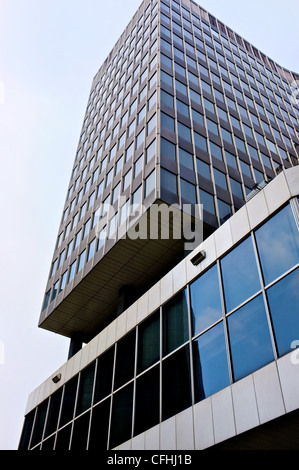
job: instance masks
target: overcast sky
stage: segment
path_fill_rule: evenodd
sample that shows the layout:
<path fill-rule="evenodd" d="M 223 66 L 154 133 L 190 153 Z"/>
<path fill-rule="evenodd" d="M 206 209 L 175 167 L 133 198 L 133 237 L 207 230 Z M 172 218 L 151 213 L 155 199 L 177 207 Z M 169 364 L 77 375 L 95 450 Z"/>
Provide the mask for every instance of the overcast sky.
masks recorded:
<path fill-rule="evenodd" d="M 0 250 L 0 450 L 17 449 L 28 395 L 66 361 L 69 344 L 67 339 L 41 329 L 37 325 L 57 233 L 92 80 L 95 74 L 140 4 L 141 0 L 13 0 L 0 0 L 0 193 L 1 215 Z M 201 5 L 282 66 L 299 72 L 298 32 L 299 0 L 252 0 L 248 2 L 237 0 L 202 0 Z"/>

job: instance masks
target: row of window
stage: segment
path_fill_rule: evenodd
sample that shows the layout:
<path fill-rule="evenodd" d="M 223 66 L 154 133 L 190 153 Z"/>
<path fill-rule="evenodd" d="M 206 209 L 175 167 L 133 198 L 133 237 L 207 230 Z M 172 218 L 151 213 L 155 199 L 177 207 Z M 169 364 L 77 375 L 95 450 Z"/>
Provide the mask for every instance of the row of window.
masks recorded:
<path fill-rule="evenodd" d="M 66 248 L 61 251 L 60 255 L 56 258 L 51 267 L 50 277 L 51 279 L 61 267 L 70 257 L 84 239 L 89 240 L 88 236 L 94 228 L 96 233 L 99 222 L 104 220 L 105 224 L 101 222 L 101 229 L 87 245 L 69 266 L 55 282 L 51 288 L 46 292 L 43 305 L 43 311 L 47 308 L 50 302 L 54 301 L 57 295 L 64 290 L 65 287 L 72 282 L 76 274 L 80 273 L 84 267 L 104 245 L 106 240 L 117 239 L 117 229 L 128 223 L 140 216 L 140 208 L 143 203 L 154 191 L 156 187 L 156 173 L 154 169 L 145 179 L 143 183 L 132 193 L 132 197 L 125 202 L 118 210 L 114 211 L 110 204 L 114 201 L 103 201 L 103 203 L 85 223 L 72 240 L 68 244 Z"/>
<path fill-rule="evenodd" d="M 150 316 L 91 364 L 43 403 L 27 417 L 22 442 L 23 448 L 34 447 L 45 438 L 42 448 L 68 448 L 71 441 L 71 448 L 93 449 L 95 445 L 101 448 L 112 448 L 181 411 L 192 404 L 202 400 L 260 368 L 291 350 L 295 332 L 298 328 L 299 234 L 290 204 L 275 215 Z"/>
<path fill-rule="evenodd" d="M 227 55 L 233 54 L 238 62 L 238 56 L 242 57 L 245 67 L 249 67 L 249 62 L 256 77 L 264 83 L 269 80 L 274 88 L 288 98 L 289 94 L 289 82 L 293 79 L 289 76 L 289 81 L 283 76 L 287 74 L 270 59 L 265 56 L 228 28 L 205 11 L 198 7 L 200 18 L 194 14 L 194 8 L 192 4 L 190 13 L 182 4 L 181 10 L 178 3 L 171 1 L 171 11 L 169 7 L 170 3 L 165 0 L 161 2 L 161 11 L 166 14 L 166 25 L 171 12 L 172 20 L 179 23 L 183 21 L 184 29 L 189 29 L 192 33 L 192 28 L 196 36 L 203 37 L 211 44 L 212 38 L 216 46 L 221 50 L 223 49 Z M 275 69 L 278 67 L 279 74 Z"/>

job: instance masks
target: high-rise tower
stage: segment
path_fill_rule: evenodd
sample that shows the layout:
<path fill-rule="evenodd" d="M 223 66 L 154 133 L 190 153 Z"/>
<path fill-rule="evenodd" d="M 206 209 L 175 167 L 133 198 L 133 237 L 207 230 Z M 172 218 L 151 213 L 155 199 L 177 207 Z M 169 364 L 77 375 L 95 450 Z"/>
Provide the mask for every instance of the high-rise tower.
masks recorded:
<path fill-rule="evenodd" d="M 299 250 L 298 106 L 292 92 L 299 76 L 281 67 L 191 0 L 144 0 L 138 10 L 93 80 L 68 190 L 39 322 L 39 326 L 71 338 L 68 362 L 29 398 L 20 449 L 105 448 L 148 445 L 163 449 L 185 446 L 197 449 L 223 442 L 241 432 L 256 429 L 265 432 L 261 425 L 296 409 L 299 405 L 289 389 L 299 381 L 296 370 L 289 372 L 294 332 L 298 325 L 296 314 Z M 262 398 L 268 384 L 272 382 L 273 408 L 269 411 Z M 221 427 L 221 407 L 226 410 L 226 430 Z M 212 432 L 201 430 L 201 418 Z M 245 406 L 246 399 L 252 408 L 250 414 Z M 189 428 L 188 438 L 181 430 Z"/>

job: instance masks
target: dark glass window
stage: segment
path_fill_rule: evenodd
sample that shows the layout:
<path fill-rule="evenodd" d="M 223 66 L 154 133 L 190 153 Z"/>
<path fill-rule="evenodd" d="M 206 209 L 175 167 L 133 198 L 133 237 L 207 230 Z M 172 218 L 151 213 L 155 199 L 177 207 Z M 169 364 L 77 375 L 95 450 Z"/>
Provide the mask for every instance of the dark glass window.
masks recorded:
<path fill-rule="evenodd" d="M 232 213 L 231 206 L 225 202 L 219 199 L 217 199 L 218 209 L 219 214 L 220 222 L 223 223 L 230 217 Z"/>
<path fill-rule="evenodd" d="M 195 146 L 204 151 L 207 152 L 207 139 L 201 135 L 195 132 L 194 133 L 194 142 Z"/>
<path fill-rule="evenodd" d="M 75 450 L 78 451 L 82 450 L 86 450 L 87 446 L 88 431 L 89 429 L 90 412 L 83 414 L 81 417 L 77 418 L 74 422 L 72 434 L 71 446 L 71 450 Z"/>
<path fill-rule="evenodd" d="M 299 302 L 299 292 L 298 288 L 299 284 L 299 268 L 268 289 L 267 294 L 268 300 L 274 331 L 278 352 L 279 356 L 285 354 L 291 350 L 291 344 L 293 340 L 297 338 L 294 332 L 298 332 L 299 324 L 298 310 Z"/>
<path fill-rule="evenodd" d="M 99 357 L 98 360 L 97 370 L 95 382 L 94 403 L 96 403 L 110 394 L 112 389 L 112 377 L 113 373 L 114 353 L 114 347 L 108 350 Z"/>
<path fill-rule="evenodd" d="M 105 400 L 98 405 L 93 408 L 92 413 L 90 436 L 88 450 L 107 450 L 108 436 L 109 423 L 110 411 L 110 406 L 111 398 Z"/>
<path fill-rule="evenodd" d="M 270 335 L 263 299 L 261 294 L 228 317 L 228 327 L 234 379 L 238 380 L 274 360 L 273 352 Z"/>
<path fill-rule="evenodd" d="M 188 118 L 190 117 L 189 112 L 189 107 L 184 103 L 179 100 L 176 100 L 177 110 L 178 113 L 180 113 Z"/>
<path fill-rule="evenodd" d="M 22 432 L 21 440 L 20 441 L 19 450 L 28 450 L 29 443 L 34 420 L 35 410 L 33 410 L 27 415 L 26 415 Z"/>
<path fill-rule="evenodd" d="M 133 378 L 134 374 L 135 350 L 135 341 L 136 333 L 134 329 L 132 332 L 128 334 L 117 343 L 116 353 L 115 374 L 114 385 L 114 389 L 116 389 L 127 382 Z"/>
<path fill-rule="evenodd" d="M 78 376 L 73 377 L 70 381 L 66 383 L 64 391 L 62 406 L 61 416 L 59 426 L 60 424 L 60 427 L 65 424 L 73 418 L 76 395 Z"/>
<path fill-rule="evenodd" d="M 215 205 L 214 198 L 212 194 L 205 192 L 207 191 L 200 190 L 200 204 L 204 205 L 203 206 L 203 210 L 205 210 L 211 213 L 211 214 L 215 214 Z"/>
<path fill-rule="evenodd" d="M 134 435 L 136 435 L 155 425 L 159 422 L 159 405 L 160 389 L 159 385 L 160 381 L 160 366 L 155 366 L 146 373 L 137 378 L 136 383 L 135 408 L 135 414 Z"/>
<path fill-rule="evenodd" d="M 61 451 L 69 450 L 70 438 L 72 426 L 70 423 L 69 425 L 60 430 L 57 434 L 56 442 L 55 446 L 55 450 L 63 450 Z"/>
<path fill-rule="evenodd" d="M 48 399 L 42 403 L 38 406 L 35 421 L 34 427 L 31 444 L 31 447 L 35 446 L 36 444 L 42 440 L 43 432 L 45 421 L 47 411 L 48 403 Z"/>
<path fill-rule="evenodd" d="M 164 305 L 162 310 L 163 314 L 163 355 L 166 355 L 188 340 L 188 315 L 187 294 L 187 290 L 184 289 Z"/>
<path fill-rule="evenodd" d="M 198 159 L 196 159 L 196 163 L 198 175 L 201 176 L 206 177 L 204 178 L 210 179 L 210 168 L 209 164 L 206 163 Z"/>
<path fill-rule="evenodd" d="M 59 415 L 61 401 L 62 393 L 62 386 L 61 388 L 51 395 L 46 426 L 45 432 L 45 436 L 48 436 L 54 432 L 57 428 L 58 419 Z"/>
<path fill-rule="evenodd" d="M 163 155 L 170 159 L 175 161 L 176 159 L 176 145 L 168 141 L 163 138 L 161 138 L 161 155 Z"/>
<path fill-rule="evenodd" d="M 166 105 L 172 108 L 173 110 L 174 104 L 174 100 L 173 96 L 163 90 L 161 90 L 161 102 Z"/>
<path fill-rule="evenodd" d="M 260 285 L 257 267 L 251 238 L 249 237 L 221 260 L 221 265 L 223 281 L 225 300 L 227 312 L 236 307 L 248 298 L 254 294 L 260 289 Z"/>
<path fill-rule="evenodd" d="M 162 167 L 161 172 L 161 187 L 175 194 L 179 193 L 178 192 L 177 185 L 177 178 L 175 174 L 168 172 L 170 171 L 164 170 Z"/>
<path fill-rule="evenodd" d="M 197 203 L 196 188 L 194 185 L 182 179 L 180 180 L 181 190 L 181 198 L 186 201 L 191 202 L 189 203 L 195 204 Z"/>
<path fill-rule="evenodd" d="M 86 410 L 91 406 L 94 378 L 95 368 L 95 362 L 94 362 L 81 371 L 80 376 L 78 394 L 76 409 L 76 415 L 80 414 Z"/>
<path fill-rule="evenodd" d="M 185 346 L 162 362 L 162 419 L 164 420 L 178 413 L 191 405 L 190 365 L 189 347 Z"/>
<path fill-rule="evenodd" d="M 194 383 L 195 393 L 195 401 L 197 402 L 215 393 L 229 385 L 230 381 L 227 358 L 225 337 L 224 333 L 223 322 L 220 322 L 193 342 Z"/>
<path fill-rule="evenodd" d="M 166 128 L 173 132 L 174 132 L 174 119 L 168 115 L 162 112 L 161 113 L 161 126 Z"/>
<path fill-rule="evenodd" d="M 120 390 L 113 395 L 112 412 L 111 421 L 110 438 L 109 449 L 113 448 L 131 438 L 132 424 L 132 415 L 133 393 L 133 383 L 131 383 Z"/>
<path fill-rule="evenodd" d="M 189 169 L 193 171 L 194 171 L 193 156 L 193 155 L 180 148 L 179 149 L 179 158 L 180 164 Z"/>
<path fill-rule="evenodd" d="M 271 282 L 299 262 L 299 233 L 292 212 L 290 205 L 288 205 L 268 221 L 260 228 L 256 232 L 256 238 L 264 279 L 266 284 Z"/>
<path fill-rule="evenodd" d="M 179 122 L 178 123 L 178 136 L 189 142 L 191 142 L 191 132 L 190 128 Z"/>
<path fill-rule="evenodd" d="M 143 322 L 138 328 L 138 354 L 137 371 L 138 373 L 144 370 L 152 365 L 159 360 L 160 354 L 160 316 L 159 312 L 154 313 L 151 317 Z"/>
<path fill-rule="evenodd" d="M 220 319 L 222 315 L 221 301 L 217 265 L 215 265 L 190 285 L 191 309 L 192 335 L 196 335 Z"/>
<path fill-rule="evenodd" d="M 210 143 L 211 155 L 221 161 L 223 160 L 221 148 L 215 144 L 211 142 Z"/>

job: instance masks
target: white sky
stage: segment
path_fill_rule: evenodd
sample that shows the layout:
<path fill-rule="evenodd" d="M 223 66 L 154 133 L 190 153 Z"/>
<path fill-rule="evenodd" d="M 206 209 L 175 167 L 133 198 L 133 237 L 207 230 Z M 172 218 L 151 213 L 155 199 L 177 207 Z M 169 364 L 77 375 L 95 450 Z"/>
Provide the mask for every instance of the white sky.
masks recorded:
<path fill-rule="evenodd" d="M 17 449 L 28 395 L 66 361 L 69 343 L 66 339 L 37 327 L 43 296 L 84 114 L 93 77 L 123 31 L 140 4 L 141 0 L 10 0 L 0 0 L 0 200 L 1 214 L 0 249 L 0 450 Z M 299 72 L 298 27 L 299 0 L 252 0 L 248 2 L 237 0 L 201 0 L 200 5 L 218 18 L 282 66 Z"/>

